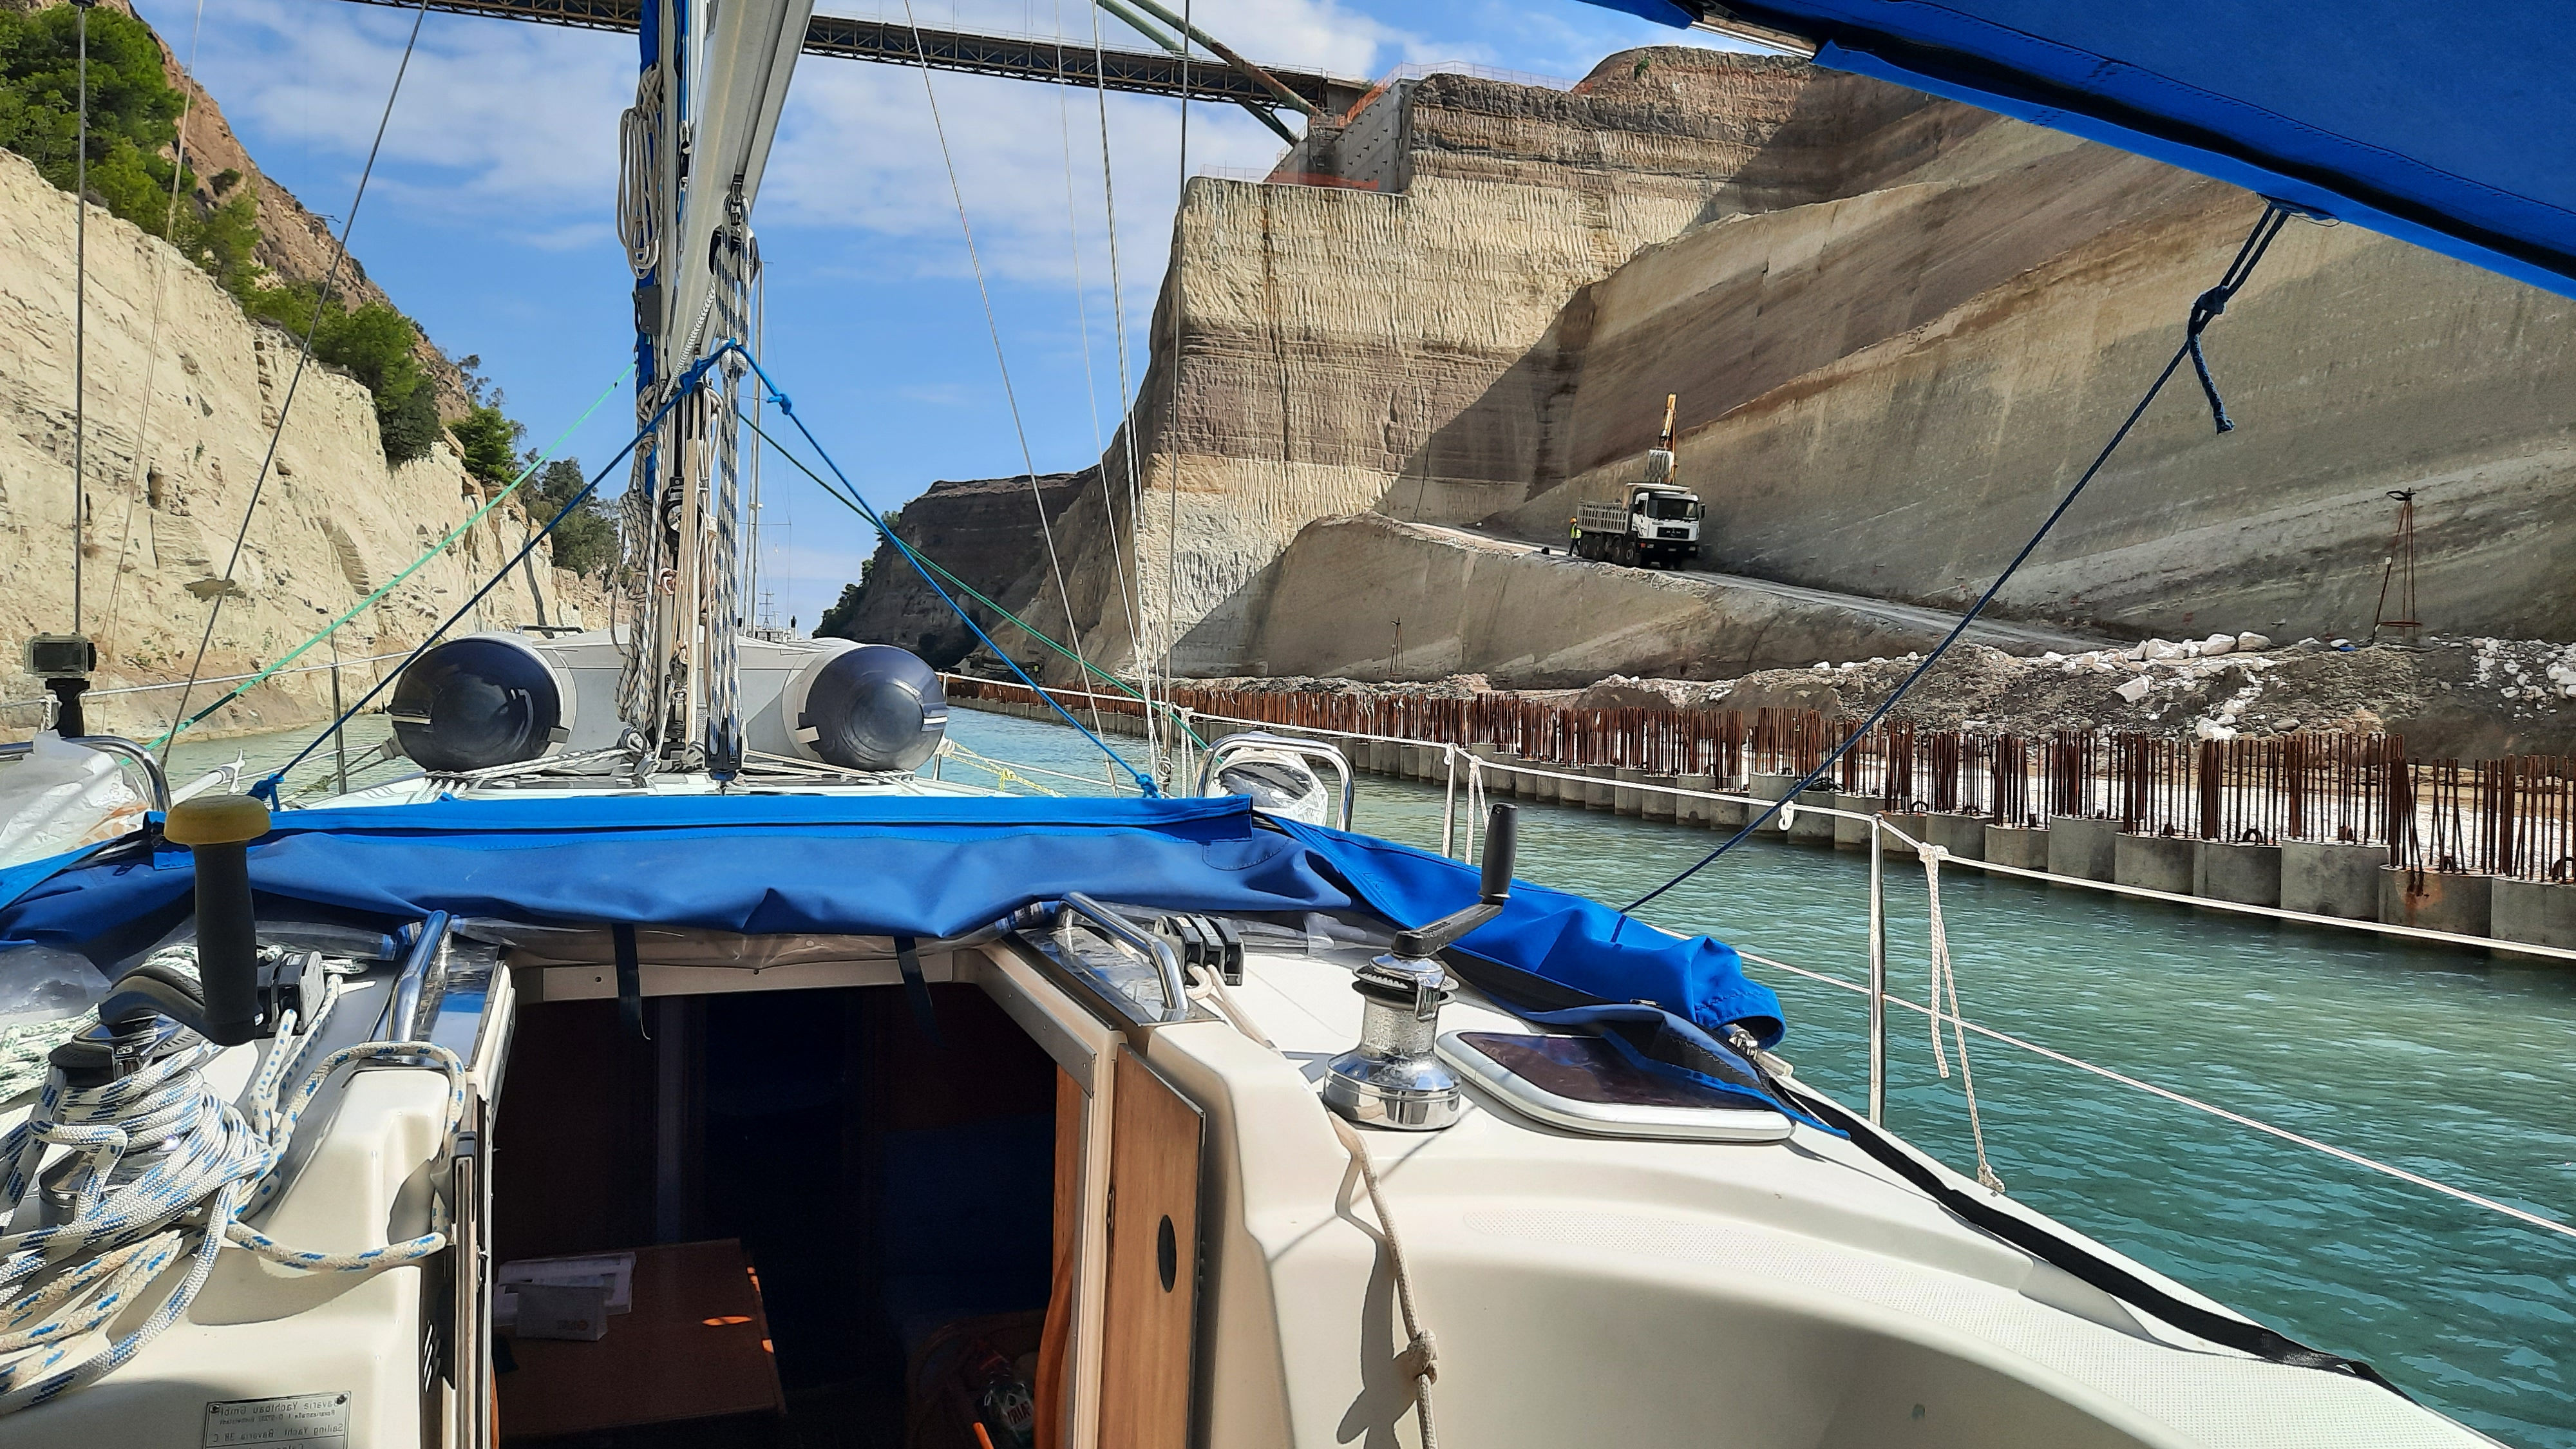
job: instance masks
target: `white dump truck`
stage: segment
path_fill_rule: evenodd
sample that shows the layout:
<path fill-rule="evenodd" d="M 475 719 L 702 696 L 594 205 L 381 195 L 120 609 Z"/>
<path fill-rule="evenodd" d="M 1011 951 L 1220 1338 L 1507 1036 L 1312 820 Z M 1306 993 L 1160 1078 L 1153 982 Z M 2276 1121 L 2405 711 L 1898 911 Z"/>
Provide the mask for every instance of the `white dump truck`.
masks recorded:
<path fill-rule="evenodd" d="M 1569 524 L 1571 551 L 1581 557 L 1641 567 L 1680 567 L 1697 558 L 1703 507 L 1695 492 L 1676 486 L 1672 438 L 1676 397 L 1670 394 L 1658 445 L 1647 454 L 1644 477 L 1625 485 L 1619 500 L 1582 500 Z"/>

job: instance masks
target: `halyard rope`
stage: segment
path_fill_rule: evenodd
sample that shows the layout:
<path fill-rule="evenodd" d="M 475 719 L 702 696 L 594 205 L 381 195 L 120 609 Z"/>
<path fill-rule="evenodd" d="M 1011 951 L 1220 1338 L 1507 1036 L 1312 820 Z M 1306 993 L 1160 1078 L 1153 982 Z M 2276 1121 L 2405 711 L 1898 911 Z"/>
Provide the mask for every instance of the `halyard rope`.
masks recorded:
<path fill-rule="evenodd" d="M 1408 1341 L 1398 1358 L 1398 1367 L 1410 1380 L 1423 1449 L 1437 1449 L 1430 1390 L 1437 1377 L 1437 1355 L 1433 1335 L 1421 1327 L 1415 1308 L 1413 1288 L 1397 1229 L 1387 1205 L 1375 1164 L 1363 1139 L 1343 1117 L 1327 1109 L 1326 1116 L 1361 1174 L 1384 1242 Z"/>
<path fill-rule="evenodd" d="M 0 1313 L 0 1415 L 83 1389 L 126 1363 L 188 1310 L 225 1244 L 297 1270 L 368 1273 L 421 1261 L 446 1248 L 446 1234 L 435 1229 L 408 1240 L 356 1252 L 326 1253 L 290 1248 L 239 1221 L 278 1191 L 276 1174 L 305 1109 L 338 1068 L 388 1058 L 441 1070 L 450 1082 L 444 1129 L 452 1134 L 464 1106 L 464 1067 L 451 1051 L 427 1042 L 367 1042 L 330 1053 L 281 1098 L 280 1087 L 310 1053 L 340 998 L 339 977 L 326 971 L 309 1025 L 286 1013 L 238 1108 L 213 1094 L 202 1071 L 226 1050 L 203 1040 L 99 1087 L 70 1088 L 53 1072 L 29 1120 L 0 1139 L 0 1215 L 15 1210 L 30 1188 L 47 1146 L 62 1146 L 89 1159 L 69 1221 L 0 1238 Z M 163 1271 L 185 1258 L 188 1268 L 166 1298 L 131 1331 L 111 1339 L 103 1333 Z M 152 958 L 165 966 L 193 967 L 195 948 L 182 944 Z"/>
<path fill-rule="evenodd" d="M 1413 1286 L 1400 1238 L 1371 1153 L 1356 1129 L 1338 1114 L 1326 1108 L 1326 1118 L 1362 1178 L 1378 1224 L 1408 1341 L 1396 1360 L 1398 1368 L 1407 1377 L 1419 1427 L 1421 1449 L 1437 1449 L 1431 1391 L 1438 1374 L 1435 1337 L 1420 1325 Z M 1188 968 L 1193 999 L 1213 998 L 1221 1015 L 1242 1034 L 1267 1050 L 1278 1050 L 1230 993 L 1220 975 L 1198 965 Z"/>

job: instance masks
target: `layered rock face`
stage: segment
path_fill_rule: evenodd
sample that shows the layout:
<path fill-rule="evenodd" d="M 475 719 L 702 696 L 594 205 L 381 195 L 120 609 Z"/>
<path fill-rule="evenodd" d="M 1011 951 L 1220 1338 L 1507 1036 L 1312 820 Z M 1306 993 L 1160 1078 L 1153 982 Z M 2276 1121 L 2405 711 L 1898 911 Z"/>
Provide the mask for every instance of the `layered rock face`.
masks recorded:
<path fill-rule="evenodd" d="M 1922 113 L 1937 103 L 1781 60 L 1675 48 L 1615 56 L 1572 93 L 1443 74 L 1389 89 L 1364 106 L 1342 132 L 1338 165 L 1367 168 L 1379 190 L 1192 180 L 1185 193 L 1132 435 L 1143 438 L 1131 493 L 1122 438 L 1104 463 L 1099 506 L 1073 510 L 1083 546 L 1073 585 L 1091 656 L 1115 666 L 1138 652 L 1115 603 L 1116 555 L 1127 551 L 1132 497 L 1145 499 L 1130 588 L 1142 588 L 1153 653 L 1183 673 L 1227 672 L 1247 660 L 1282 552 L 1309 519 L 1368 507 L 1427 522 L 1470 520 L 1528 497 L 1530 457 L 1558 448 L 1544 402 L 1571 385 L 1573 357 L 1558 320 L 1567 298 L 1651 245 L 1747 205 L 1747 197 L 1834 191 L 1850 167 L 1802 168 L 1772 150 L 1812 150 L 1817 115 L 1868 133 L 1856 150 L 1899 155 L 1930 144 Z M 1885 102 L 1860 117 L 1810 91 L 1875 90 Z"/>
<path fill-rule="evenodd" d="M 1710 226 L 1647 253 L 1576 301 L 1592 333 L 1577 385 L 1563 401 L 1572 479 L 1492 522 L 1532 537 L 1560 528 L 1578 496 L 1607 496 L 1639 469 L 1662 391 L 1683 392 L 1679 472 L 1707 503 L 1710 565 L 1804 584 L 1957 608 L 1982 590 L 2080 473 L 2180 344 L 2191 300 L 2223 272 L 2262 204 L 2237 190 L 2093 147 L 2068 143 L 2030 164 Z M 2104 625 L 2134 635 L 2252 628 L 2281 636 L 2366 636 L 2379 613 L 2401 489 L 2417 492 L 2418 617 L 2443 632 L 2575 638 L 2576 486 L 2576 304 L 2365 231 L 2292 223 L 2205 342 L 2236 431 L 2220 435 L 2187 367 L 1998 603 L 2008 613 Z"/>
<path fill-rule="evenodd" d="M 1097 485 L 1097 468 L 1078 472 L 996 480 L 939 481 L 902 508 L 899 519 L 890 520 L 907 543 L 1054 639 L 1067 633 L 1060 603 L 1052 613 L 1033 618 L 1026 612 L 1043 583 L 1052 588 L 1043 535 L 1079 495 Z M 881 541 L 868 564 L 860 607 L 836 632 L 845 637 L 907 648 L 939 668 L 951 668 L 979 645 L 974 635 L 895 547 Z M 1013 658 L 1034 666 L 1047 651 L 1009 626 L 996 610 L 976 602 L 947 579 L 939 582 Z"/>
<path fill-rule="evenodd" d="M 1666 393 L 1681 395 L 1680 474 L 1708 502 L 1703 567 L 1846 594 L 1955 610 L 1988 584 L 2175 351 L 2192 298 L 2218 278 L 2261 203 L 2234 188 L 1944 101 L 1786 60 L 1662 48 L 1614 56 L 1572 93 L 1443 75 L 1386 90 L 1283 162 L 1282 173 L 1326 173 L 1342 186 L 1190 183 L 1135 416 L 1058 532 L 1088 654 L 1115 668 L 1144 656 L 1185 675 L 1391 662 L 1380 609 L 1408 586 L 1355 571 L 1462 580 L 1477 559 L 1422 564 L 1419 550 L 1470 544 L 1358 527 L 1354 512 L 1559 541 L 1574 503 L 1638 475 Z M 2007 614 L 2084 633 L 2366 634 L 2375 616 L 2399 490 L 2418 489 L 2418 616 L 2444 631 L 2571 637 L 2576 597 L 2558 584 L 2576 557 L 2570 303 L 2355 229 L 2293 224 L 2208 340 L 2238 430 L 2221 437 L 2187 376 L 2172 388 L 2001 603 Z M 1463 618 L 1438 669 L 1534 669 L 1543 657 L 1711 678 L 1773 654 L 1737 595 L 1702 590 L 1677 614 L 1621 624 L 1582 649 L 1551 619 L 1543 641 Z M 1815 657 L 1876 653 L 1867 605 L 1847 609 Z M 1042 596 L 1031 540 L 1003 578 Z M 1332 638 L 1333 612 L 1365 599 L 1354 641 Z"/>
<path fill-rule="evenodd" d="M 364 386 L 317 363 L 293 380 L 299 339 L 246 319 L 232 298 L 173 249 L 92 206 L 88 226 L 82 626 L 101 646 L 101 690 L 185 678 L 247 509 L 253 513 L 202 671 L 208 677 L 246 674 L 274 661 L 394 576 L 482 504 L 483 495 L 448 448 L 392 471 L 384 463 L 372 402 Z M 18 157 L 0 152 L 0 424 L 0 624 L 11 640 L 72 625 L 74 202 Z M 339 632 L 343 658 L 395 653 L 417 643 L 528 539 L 530 521 L 508 503 Z M 606 621 L 596 588 L 550 567 L 542 543 L 528 568 L 496 588 L 462 627 L 505 627 L 538 618 Z M 329 676 L 321 673 L 281 674 L 198 729 L 211 733 L 273 729 L 328 718 Z M 145 737 L 165 728 L 175 690 L 98 697 L 89 710 L 91 728 Z M 41 699 L 12 646 L 5 656 L 7 702 Z M 390 662 L 351 665 L 342 682 L 353 698 Z M 251 495 L 282 412 L 274 465 L 254 509 Z M 42 718 L 35 706 L 10 710 L 9 727 L 23 731 Z M 298 664 L 330 662 L 325 645 Z M 220 692 L 200 686 L 192 709 Z"/>

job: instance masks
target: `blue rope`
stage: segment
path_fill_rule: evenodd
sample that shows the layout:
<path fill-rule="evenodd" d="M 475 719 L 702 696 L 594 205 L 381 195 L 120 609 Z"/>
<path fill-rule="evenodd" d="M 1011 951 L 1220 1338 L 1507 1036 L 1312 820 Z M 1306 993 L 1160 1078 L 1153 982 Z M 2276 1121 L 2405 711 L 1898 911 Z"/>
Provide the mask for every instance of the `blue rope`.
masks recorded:
<path fill-rule="evenodd" d="M 405 659 L 280 768 L 253 784 L 248 793 L 275 806 L 284 776 L 342 728 L 399 677 L 510 574 L 567 517 L 594 493 L 601 481 L 652 435 L 665 416 L 697 387 L 707 371 L 731 352 L 749 356 L 736 341 L 726 340 L 680 375 L 670 396 L 626 445 L 540 528 L 478 590 L 421 642 Z"/>
<path fill-rule="evenodd" d="M 894 545 L 924 581 L 990 651 L 1070 725 L 1131 776 L 1143 795 L 1151 799 L 1161 794 L 1157 786 L 1041 687 L 987 635 L 966 610 L 941 586 L 909 545 L 902 541 L 858 495 L 858 489 L 800 419 L 791 400 L 747 352 L 744 359 L 768 389 L 769 398 L 796 427 L 883 538 Z"/>

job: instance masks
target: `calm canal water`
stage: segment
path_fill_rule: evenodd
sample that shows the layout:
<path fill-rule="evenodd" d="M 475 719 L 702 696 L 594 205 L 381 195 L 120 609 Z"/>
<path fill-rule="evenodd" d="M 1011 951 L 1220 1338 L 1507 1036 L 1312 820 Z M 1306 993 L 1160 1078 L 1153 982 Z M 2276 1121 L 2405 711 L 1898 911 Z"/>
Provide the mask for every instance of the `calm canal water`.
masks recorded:
<path fill-rule="evenodd" d="M 1990 1026 L 2380 1160 L 2564 1221 L 2576 1207 L 2576 972 L 2387 944 L 2365 936 L 2266 925 L 1959 871 L 1944 874 L 1944 905 L 1965 1014 Z M 2014 1195 L 2298 1338 L 2373 1363 L 2410 1392 L 2491 1435 L 2526 1449 L 2576 1449 L 2576 1243 L 2005 1046 L 1971 1039 L 1990 1160 Z M 1652 921 L 1856 981 L 1865 975 L 1865 862 L 1854 853 L 1752 843 L 1644 911 Z M 1520 875 L 1617 903 L 1639 894 L 1715 844 L 1711 832 L 1534 805 L 1523 811 Z M 1791 1029 L 1783 1050 L 1805 1076 L 1851 1103 L 1866 1098 L 1865 1001 L 1854 994 L 1751 965 L 1782 997 Z M 1935 1074 L 1924 1018 L 1891 1010 L 1890 1125 L 1955 1166 L 1973 1162 L 1959 1079 Z M 1099 777 L 1103 763 L 1090 743 L 1061 727 L 959 709 L 951 714 L 951 738 L 991 758 Z M 1360 785 L 1359 828 L 1437 850 L 1442 799 L 1438 788 L 1368 777 Z M 1922 875 L 1890 864 L 1891 970 L 1903 994 L 1923 1000 L 1928 972 Z M 174 777 L 249 753 L 254 765 L 283 762 L 299 736 L 182 746 Z M 1108 793 L 1108 787 L 1036 777 L 1063 793 Z M 991 778 L 952 760 L 950 778 Z M 386 729 L 372 718 L 352 754 Z"/>

